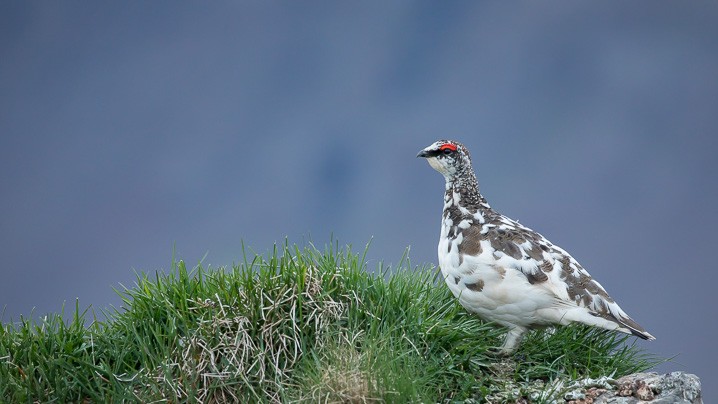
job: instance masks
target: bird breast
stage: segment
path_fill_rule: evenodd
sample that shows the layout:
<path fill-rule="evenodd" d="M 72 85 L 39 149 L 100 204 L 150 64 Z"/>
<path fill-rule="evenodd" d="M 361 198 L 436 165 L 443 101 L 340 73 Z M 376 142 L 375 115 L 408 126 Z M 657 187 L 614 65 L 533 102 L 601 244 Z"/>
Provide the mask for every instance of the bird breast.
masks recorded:
<path fill-rule="evenodd" d="M 555 300 L 551 293 L 543 288 L 530 284 L 524 274 L 517 270 L 499 265 L 494 255 L 494 250 L 488 240 L 480 240 L 480 253 L 476 255 L 461 254 L 460 248 L 464 240 L 463 233 L 453 234 L 453 223 L 445 219 L 442 227 L 441 238 L 438 246 L 439 264 L 446 283 L 453 294 L 468 311 L 475 313 L 484 319 L 508 326 L 518 325 L 529 326 L 537 323 L 537 310 L 551 307 Z"/>

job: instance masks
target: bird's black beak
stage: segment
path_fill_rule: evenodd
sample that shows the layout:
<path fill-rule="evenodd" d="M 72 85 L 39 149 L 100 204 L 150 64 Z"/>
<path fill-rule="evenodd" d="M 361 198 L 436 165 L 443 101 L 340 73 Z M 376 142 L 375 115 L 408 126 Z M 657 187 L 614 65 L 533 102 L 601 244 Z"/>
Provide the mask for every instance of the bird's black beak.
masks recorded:
<path fill-rule="evenodd" d="M 421 157 L 426 158 L 431 156 L 430 153 L 425 150 L 421 150 L 417 155 L 417 157 Z"/>

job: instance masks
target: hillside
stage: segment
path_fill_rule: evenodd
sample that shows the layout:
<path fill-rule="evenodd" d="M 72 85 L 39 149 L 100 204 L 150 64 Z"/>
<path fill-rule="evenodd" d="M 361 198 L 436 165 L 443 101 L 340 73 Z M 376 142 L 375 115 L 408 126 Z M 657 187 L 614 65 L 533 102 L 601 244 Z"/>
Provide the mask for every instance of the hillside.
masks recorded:
<path fill-rule="evenodd" d="M 182 260 L 175 263 L 169 273 L 139 274 L 135 285 L 118 290 L 124 300 L 122 307 L 108 311 L 103 321 L 92 320 L 78 305 L 66 321 L 60 313 L 35 321 L 25 319 L 0 329 L 0 400 L 14 402 L 102 402 L 123 400 L 145 402 L 434 402 L 551 402 L 560 400 L 586 380 L 613 379 L 649 369 L 660 360 L 634 346 L 632 337 L 584 327 L 563 327 L 530 333 L 515 356 L 501 361 L 489 354 L 489 348 L 499 345 L 502 331 L 463 311 L 430 266 L 413 267 L 406 257 L 394 268 L 382 267 L 368 272 L 363 255 L 333 245 L 321 250 L 284 245 L 265 256 L 246 256 L 243 262 L 230 268 L 188 268 Z"/>

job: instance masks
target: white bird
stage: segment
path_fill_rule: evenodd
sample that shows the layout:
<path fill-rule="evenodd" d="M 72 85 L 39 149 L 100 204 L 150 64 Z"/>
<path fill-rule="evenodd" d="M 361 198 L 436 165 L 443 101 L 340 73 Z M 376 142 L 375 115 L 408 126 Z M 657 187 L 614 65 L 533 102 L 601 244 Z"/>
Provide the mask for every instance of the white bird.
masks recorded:
<path fill-rule="evenodd" d="M 505 355 L 515 352 L 524 333 L 531 328 L 560 324 L 580 323 L 630 334 L 648 340 L 656 339 L 628 316 L 606 292 L 570 254 L 541 235 L 492 209 L 480 193 L 468 150 L 459 141 L 439 140 L 418 153 L 418 157 L 425 157 L 431 166 L 445 177 L 446 185 L 438 251 L 439 266 L 448 287 L 464 308 L 486 320 L 505 326 L 508 330 L 505 340 L 498 353 Z"/>

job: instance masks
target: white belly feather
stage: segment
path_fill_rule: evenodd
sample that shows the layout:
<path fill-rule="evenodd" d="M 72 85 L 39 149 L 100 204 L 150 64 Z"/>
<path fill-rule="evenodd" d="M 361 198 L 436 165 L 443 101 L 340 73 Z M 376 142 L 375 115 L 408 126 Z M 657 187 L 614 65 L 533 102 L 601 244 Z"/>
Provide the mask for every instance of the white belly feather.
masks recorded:
<path fill-rule="evenodd" d="M 442 226 L 442 236 L 438 245 L 439 264 L 444 278 L 450 290 L 459 300 L 462 306 L 486 320 L 491 321 L 507 326 L 519 326 L 526 327 L 560 321 L 555 297 L 548 289 L 531 285 L 524 274 L 517 269 L 499 266 L 493 254 L 494 250 L 488 241 L 481 241 L 482 251 L 478 256 L 460 256 L 458 246 L 461 242 L 462 234 L 454 239 L 444 236 L 448 226 Z"/>

